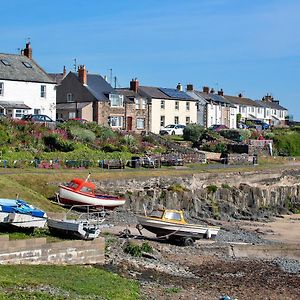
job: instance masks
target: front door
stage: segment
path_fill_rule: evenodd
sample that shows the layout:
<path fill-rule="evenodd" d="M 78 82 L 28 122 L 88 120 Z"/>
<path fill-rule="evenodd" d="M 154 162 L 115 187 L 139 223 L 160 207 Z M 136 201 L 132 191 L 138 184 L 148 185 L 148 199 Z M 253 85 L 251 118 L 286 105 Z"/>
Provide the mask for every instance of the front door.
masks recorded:
<path fill-rule="evenodd" d="M 132 117 L 127 117 L 127 130 L 130 131 L 132 130 Z"/>

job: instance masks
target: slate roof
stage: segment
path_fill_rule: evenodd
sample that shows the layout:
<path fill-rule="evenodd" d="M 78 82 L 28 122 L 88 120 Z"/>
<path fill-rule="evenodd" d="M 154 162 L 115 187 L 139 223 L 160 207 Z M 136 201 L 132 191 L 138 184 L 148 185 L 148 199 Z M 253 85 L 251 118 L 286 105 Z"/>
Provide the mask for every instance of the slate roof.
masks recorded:
<path fill-rule="evenodd" d="M 186 93 L 182 91 L 179 91 L 176 89 L 163 88 L 144 86 L 140 86 L 138 90 L 140 92 L 144 95 L 148 97 L 157 99 L 176 100 L 180 100 L 197 101 Z"/>
<path fill-rule="evenodd" d="M 56 109 L 65 110 L 79 109 L 81 109 L 89 105 L 92 102 L 80 102 L 76 103 L 72 102 L 73 103 L 68 102 L 70 103 L 57 103 L 56 105 Z"/>
<path fill-rule="evenodd" d="M 234 96 L 224 95 L 224 99 L 225 98 L 230 102 L 234 104 L 242 105 L 247 106 L 251 106 L 260 107 L 260 105 L 255 101 L 249 98 L 242 97 L 236 96 Z"/>
<path fill-rule="evenodd" d="M 1 108 L 12 109 L 30 109 L 32 108 L 22 102 L 8 101 L 0 101 L 0 106 Z"/>
<path fill-rule="evenodd" d="M 4 80 L 23 81 L 29 82 L 52 83 L 56 82 L 34 61 L 23 55 L 11 54 L 6 54 L 0 53 L 0 79 Z M 26 65 L 32 67 L 25 67 L 24 62 Z"/>
<path fill-rule="evenodd" d="M 256 101 L 260 106 L 274 109 L 281 110 L 287 110 L 287 109 L 278 104 L 279 103 L 273 102 L 258 100 L 256 100 Z"/>
<path fill-rule="evenodd" d="M 48 74 L 57 84 L 61 84 L 61 82 L 64 78 L 66 76 L 62 73 L 48 73 Z"/>
<path fill-rule="evenodd" d="M 140 96 L 139 95 L 139 94 L 132 90 L 128 88 L 119 88 L 115 89 L 116 91 L 125 96 L 131 98 Z"/>
<path fill-rule="evenodd" d="M 234 107 L 233 103 L 231 102 L 223 96 L 217 94 L 211 93 L 207 93 L 194 90 L 195 94 L 203 98 L 208 101 L 211 101 L 226 104 L 232 107 Z"/>
<path fill-rule="evenodd" d="M 113 93 L 115 91 L 114 90 L 110 84 L 100 75 L 96 74 L 87 74 L 87 86 L 85 86 L 90 92 L 97 100 L 109 100 L 109 93 Z M 74 74 L 78 79 L 78 73 L 72 72 L 70 73 Z"/>

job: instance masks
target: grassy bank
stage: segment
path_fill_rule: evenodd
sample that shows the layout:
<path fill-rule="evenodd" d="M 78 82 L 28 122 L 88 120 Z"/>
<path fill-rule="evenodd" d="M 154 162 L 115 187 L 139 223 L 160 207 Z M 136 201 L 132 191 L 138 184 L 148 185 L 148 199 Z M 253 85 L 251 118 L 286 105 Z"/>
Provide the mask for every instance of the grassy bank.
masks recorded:
<path fill-rule="evenodd" d="M 0 299 L 19 299 L 26 300 L 39 299 L 43 300 L 50 299 L 56 300 L 63 299 L 116 299 L 133 300 L 139 298 L 139 286 L 137 282 L 125 279 L 113 273 L 108 272 L 93 266 L 25 266 L 0 266 Z"/>

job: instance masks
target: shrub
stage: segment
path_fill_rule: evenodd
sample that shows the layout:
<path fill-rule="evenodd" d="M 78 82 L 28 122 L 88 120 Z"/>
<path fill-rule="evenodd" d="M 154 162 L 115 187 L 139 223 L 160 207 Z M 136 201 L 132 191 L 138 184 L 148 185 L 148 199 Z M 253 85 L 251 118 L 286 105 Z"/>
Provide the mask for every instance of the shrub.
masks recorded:
<path fill-rule="evenodd" d="M 56 151 L 69 152 L 74 150 L 74 144 L 71 142 L 67 140 L 62 139 L 58 134 L 50 134 L 50 135 L 43 137 L 43 139 L 44 143 L 48 150 L 49 151 Z"/>
<path fill-rule="evenodd" d="M 204 127 L 197 124 L 189 124 L 184 128 L 183 132 L 183 136 L 184 140 L 188 140 L 193 142 L 197 142 L 205 131 L 205 129 Z"/>
<path fill-rule="evenodd" d="M 123 144 L 129 145 L 132 146 L 137 144 L 137 142 L 134 136 L 133 136 L 129 134 L 125 135 L 124 137 L 120 139 L 120 143 Z"/>
<path fill-rule="evenodd" d="M 224 183 L 222 184 L 222 188 L 227 189 L 231 189 L 231 188 L 228 184 Z"/>
<path fill-rule="evenodd" d="M 70 133 L 73 138 L 80 141 L 87 143 L 91 143 L 95 141 L 96 137 L 95 133 L 94 133 L 90 130 L 82 128 L 78 126 L 70 128 Z"/>
<path fill-rule="evenodd" d="M 124 252 L 129 254 L 135 257 L 140 257 L 142 256 L 142 252 L 152 253 L 153 251 L 152 247 L 146 242 L 143 242 L 142 245 L 139 245 L 131 241 L 125 246 L 124 251 Z"/>
<path fill-rule="evenodd" d="M 178 192 L 178 193 L 186 191 L 188 191 L 188 189 L 181 185 L 177 183 L 175 184 L 173 184 L 166 189 L 169 191 Z"/>
<path fill-rule="evenodd" d="M 274 131 L 275 135 L 273 139 L 275 147 L 277 151 L 278 155 L 285 156 L 300 156 L 300 133 L 296 131 L 285 130 L 283 131 L 278 130 Z"/>
<path fill-rule="evenodd" d="M 208 192 L 209 193 L 210 193 L 214 194 L 218 189 L 219 188 L 215 185 L 210 185 L 206 187 Z"/>

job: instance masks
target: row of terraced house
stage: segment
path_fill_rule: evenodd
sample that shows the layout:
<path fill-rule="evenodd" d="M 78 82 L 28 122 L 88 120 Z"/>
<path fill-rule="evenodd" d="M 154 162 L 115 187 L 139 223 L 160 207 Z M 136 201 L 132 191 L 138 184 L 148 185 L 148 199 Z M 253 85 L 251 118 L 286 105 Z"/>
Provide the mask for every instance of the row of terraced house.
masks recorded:
<path fill-rule="evenodd" d="M 288 113 L 287 109 L 281 106 L 278 101 L 268 94 L 260 100 L 253 100 L 242 95 L 232 96 L 224 94 L 223 90 L 215 91 L 206 86 L 197 91 L 191 83 L 184 87 L 179 83 L 175 88 L 166 88 L 141 85 L 137 78 L 130 80 L 129 87 L 119 88 L 113 88 L 102 75 L 89 73 L 84 65 L 79 66 L 77 72 L 71 72 L 67 73 L 65 67 L 62 73 L 48 74 L 32 59 L 32 47 L 28 42 L 20 54 L 0 54 L 0 113 L 13 118 L 20 118 L 25 114 L 44 114 L 49 116 L 53 119 L 60 118 L 66 119 L 80 118 L 106 125 L 116 129 L 121 129 L 129 131 L 150 131 L 158 134 L 161 127 L 171 124 L 185 124 L 195 123 L 208 127 L 215 124 L 223 124 L 230 128 L 237 128 L 237 115 L 240 115 L 241 121 L 256 119 L 261 120 L 271 125 L 285 124 Z"/>

